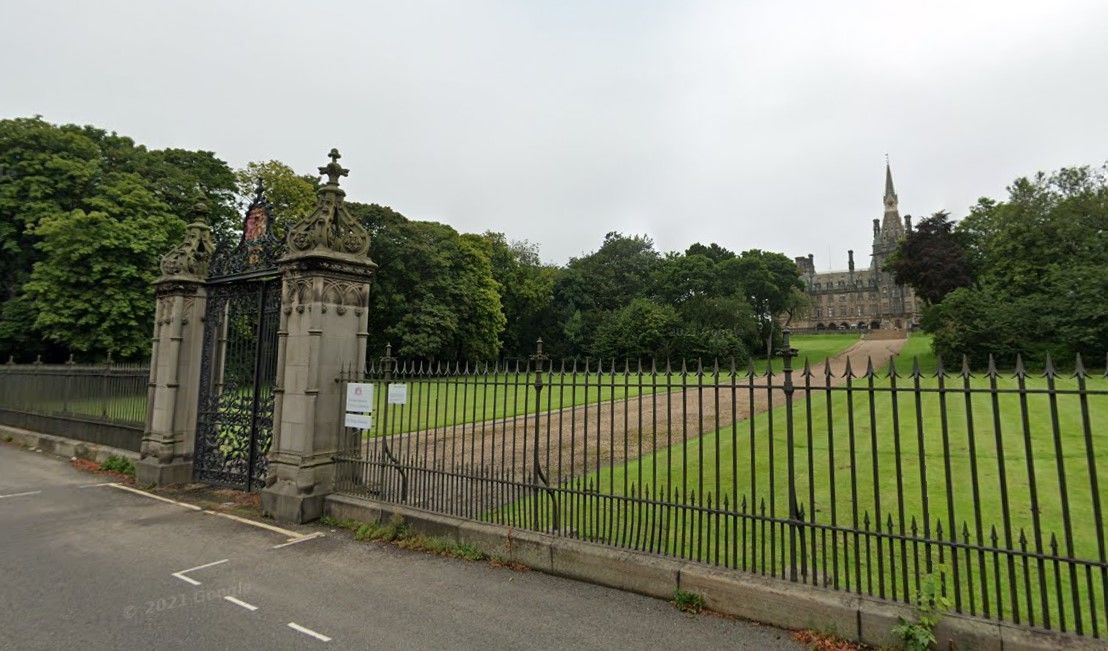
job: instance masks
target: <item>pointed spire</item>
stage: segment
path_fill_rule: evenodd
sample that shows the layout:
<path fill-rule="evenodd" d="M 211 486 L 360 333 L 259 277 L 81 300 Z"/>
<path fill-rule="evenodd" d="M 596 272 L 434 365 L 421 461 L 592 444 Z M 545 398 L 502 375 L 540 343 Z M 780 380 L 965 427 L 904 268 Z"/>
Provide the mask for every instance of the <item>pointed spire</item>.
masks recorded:
<path fill-rule="evenodd" d="M 897 199 L 891 174 L 891 168 L 887 153 L 886 155 L 886 168 L 885 191 L 884 196 L 886 200 L 890 198 L 894 200 Z"/>

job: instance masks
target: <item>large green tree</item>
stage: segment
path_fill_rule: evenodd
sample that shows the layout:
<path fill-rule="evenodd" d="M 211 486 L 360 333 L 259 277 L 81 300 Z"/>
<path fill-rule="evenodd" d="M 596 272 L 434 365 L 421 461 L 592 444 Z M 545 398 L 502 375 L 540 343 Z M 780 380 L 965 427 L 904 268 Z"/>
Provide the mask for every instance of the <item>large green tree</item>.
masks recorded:
<path fill-rule="evenodd" d="M 496 279 L 506 326 L 501 337 L 502 351 L 507 355 L 524 356 L 533 351 L 537 339 L 547 335 L 543 332 L 550 328 L 554 321 L 553 298 L 556 270 L 541 263 L 537 246 L 525 241 L 509 242 L 503 233 L 486 232 L 481 236 L 489 259 L 494 279 Z"/>
<path fill-rule="evenodd" d="M 116 329 L 99 337 L 87 337 L 90 316 L 81 312 L 82 307 L 117 291 L 110 283 L 99 286 L 86 297 L 65 294 L 76 303 L 63 305 L 49 293 L 73 272 L 65 237 L 89 246 L 73 244 L 73 250 L 80 250 L 85 268 L 94 270 L 118 262 L 126 267 L 135 257 L 113 258 L 123 249 L 154 261 L 139 275 L 102 276 L 103 283 L 130 282 L 157 272 L 156 258 L 174 243 L 164 239 L 189 218 L 198 199 L 207 205 L 214 230 L 226 230 L 235 221 L 234 178 L 226 164 L 209 152 L 174 149 L 149 150 L 126 137 L 90 126 L 56 125 L 35 117 L 0 120 L 0 353 L 26 357 L 41 353 L 56 359 L 70 352 L 81 352 L 90 357 L 111 353 L 138 355 L 131 342 L 149 335 L 153 310 L 152 291 L 147 285 L 119 289 L 123 294 L 140 303 L 117 306 L 120 314 L 132 314 L 135 318 L 114 320 L 100 327 Z M 90 230 L 103 229 L 104 246 L 92 246 Z M 61 335 L 68 327 L 76 334 L 72 344 Z M 87 278 L 74 276 L 79 285 Z M 127 222 L 137 220 L 135 228 Z"/>
<path fill-rule="evenodd" d="M 150 283 L 156 278 L 160 256 L 183 236 L 185 224 L 133 174 L 115 172 L 104 179 L 96 195 L 87 200 L 86 207 L 44 216 L 34 230 L 43 258 L 37 262 L 24 289 L 35 310 L 33 329 L 50 341 L 76 353 L 113 353 L 122 358 L 140 358 L 148 353 L 153 301 Z"/>
<path fill-rule="evenodd" d="M 370 356 L 382 353 L 386 343 L 392 343 L 395 355 L 426 359 L 493 359 L 499 354 L 501 333 L 505 325 L 498 285 L 493 274 L 486 241 L 480 235 L 461 236 L 451 227 L 439 223 L 412 221 L 386 207 L 348 202 L 347 207 L 371 231 L 371 255 L 379 267 L 370 295 Z"/>
<path fill-rule="evenodd" d="M 1099 168 L 1079 167 L 1017 180 L 1009 187 L 1006 201 L 981 199 L 956 229 L 965 240 L 978 277 L 975 286 L 955 289 L 925 315 L 924 326 L 934 333 L 935 350 L 951 358 L 965 353 L 979 364 L 991 353 L 1010 363 L 1017 351 L 1034 358 L 1051 351 L 1057 358 L 1071 358 L 1075 352 L 1100 360 L 1108 350 L 1108 166 Z"/>
<path fill-rule="evenodd" d="M 885 269 L 892 272 L 898 284 L 911 286 L 917 295 L 929 304 L 936 304 L 953 290 L 971 285 L 974 278 L 968 250 L 964 241 L 964 233 L 955 231 L 955 225 L 946 212 L 940 211 L 920 221 L 914 229 L 898 244 L 898 248 L 885 264 Z"/>

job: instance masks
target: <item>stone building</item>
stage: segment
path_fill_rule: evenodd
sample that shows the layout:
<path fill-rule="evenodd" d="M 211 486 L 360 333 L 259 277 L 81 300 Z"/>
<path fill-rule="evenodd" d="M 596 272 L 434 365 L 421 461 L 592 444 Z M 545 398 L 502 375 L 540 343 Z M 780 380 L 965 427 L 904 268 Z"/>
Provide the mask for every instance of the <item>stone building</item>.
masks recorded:
<path fill-rule="evenodd" d="M 813 254 L 795 258 L 812 304 L 807 314 L 794 319 L 790 326 L 795 330 L 831 330 L 854 329 L 908 330 L 917 326 L 921 305 L 910 287 L 897 285 L 892 274 L 881 270 L 885 260 L 896 250 L 898 242 L 911 230 L 911 216 L 900 217 L 897 196 L 894 189 L 890 168 L 887 163 L 886 170 L 883 219 L 873 219 L 873 235 L 871 259 L 868 268 L 856 270 L 853 250 L 848 251 L 848 270 L 816 272 Z"/>

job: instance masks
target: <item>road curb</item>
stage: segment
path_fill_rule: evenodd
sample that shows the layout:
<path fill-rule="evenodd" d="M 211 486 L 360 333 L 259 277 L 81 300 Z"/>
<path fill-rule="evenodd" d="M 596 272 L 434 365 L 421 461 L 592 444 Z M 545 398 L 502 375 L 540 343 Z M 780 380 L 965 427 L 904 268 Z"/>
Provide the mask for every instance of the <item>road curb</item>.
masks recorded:
<path fill-rule="evenodd" d="M 913 619 L 913 610 L 906 605 L 865 596 L 597 544 L 537 532 L 472 521 L 399 505 L 332 493 L 325 498 L 324 512 L 334 518 L 383 523 L 397 514 L 416 532 L 476 545 L 491 556 L 500 556 L 542 572 L 668 600 L 678 589 L 702 595 L 709 610 L 786 629 L 809 629 L 832 633 L 846 639 L 882 647 L 896 644 L 890 630 L 903 618 Z M 1103 649 L 1103 641 L 1063 633 L 1018 627 L 1007 623 L 949 614 L 941 620 L 936 632 L 940 649 L 1026 651 Z"/>
<path fill-rule="evenodd" d="M 99 444 L 82 441 L 65 437 L 26 430 L 5 425 L 0 425 L 0 439 L 30 449 L 67 458 L 76 458 L 88 460 L 101 464 L 110 457 L 121 457 L 136 462 L 140 455 L 136 452 Z"/>

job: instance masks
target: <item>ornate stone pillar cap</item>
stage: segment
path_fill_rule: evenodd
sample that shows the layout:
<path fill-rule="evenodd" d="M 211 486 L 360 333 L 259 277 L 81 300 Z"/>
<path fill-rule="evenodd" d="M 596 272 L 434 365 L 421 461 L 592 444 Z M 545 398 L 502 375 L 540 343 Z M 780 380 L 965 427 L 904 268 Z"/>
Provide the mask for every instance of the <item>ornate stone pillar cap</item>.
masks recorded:
<path fill-rule="evenodd" d="M 287 251 L 281 262 L 282 266 L 296 265 L 329 266 L 341 265 L 348 267 L 350 271 L 370 273 L 377 267 L 368 256 L 370 241 L 368 230 L 349 214 L 344 205 L 345 192 L 339 187 L 339 179 L 350 172 L 337 163 L 341 156 L 335 148 L 329 153 L 330 163 L 319 168 L 320 173 L 327 176 L 327 182 L 317 191 L 317 204 L 312 213 L 298 220 L 289 231 L 287 239 Z"/>
<path fill-rule="evenodd" d="M 187 225 L 184 240 L 163 256 L 160 265 L 162 275 L 155 281 L 155 285 L 186 282 L 191 283 L 204 282 L 208 276 L 209 266 L 215 250 L 215 246 L 210 227 L 206 222 L 207 208 L 202 202 L 198 202 L 194 208 L 194 221 Z"/>

